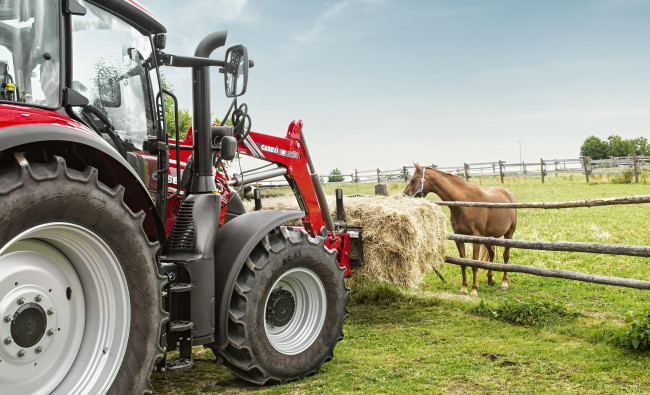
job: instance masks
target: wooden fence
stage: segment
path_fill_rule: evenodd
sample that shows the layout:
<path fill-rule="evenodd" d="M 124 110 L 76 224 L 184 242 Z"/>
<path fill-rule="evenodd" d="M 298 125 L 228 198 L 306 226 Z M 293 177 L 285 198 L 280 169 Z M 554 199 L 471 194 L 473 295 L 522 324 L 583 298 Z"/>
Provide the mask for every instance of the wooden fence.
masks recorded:
<path fill-rule="evenodd" d="M 583 175 L 588 183 L 592 176 L 620 176 L 627 182 L 639 182 L 650 174 L 650 156 L 629 156 L 627 157 L 613 157 L 606 159 L 594 160 L 589 157 L 583 157 L 575 159 L 542 159 L 538 162 L 509 163 L 504 161 L 475 163 L 465 163 L 461 166 L 443 167 L 435 167 L 440 170 L 468 179 L 483 177 L 498 177 L 503 184 L 504 179 L 510 177 L 540 177 L 542 184 L 549 175 L 572 174 Z M 414 170 L 414 166 L 403 166 L 402 168 L 385 170 L 378 169 L 368 170 L 361 170 L 355 169 L 351 174 L 342 174 L 338 176 L 344 183 L 378 183 L 394 181 L 408 181 Z M 286 188 L 289 184 L 281 177 L 257 183 L 259 188 L 269 190 L 276 188 Z M 327 182 L 330 176 L 321 174 L 320 178 L 323 183 Z"/>
<path fill-rule="evenodd" d="M 449 240 L 496 246 L 538 250 L 563 251 L 646 257 L 650 257 L 650 247 L 642 246 L 566 242 L 528 241 L 456 234 L 447 234 Z M 496 271 L 519 272 L 540 276 L 560 278 L 593 283 L 626 287 L 640 289 L 650 289 L 650 281 L 614 277 L 552 269 L 548 269 L 525 265 L 503 264 L 446 256 L 445 262 L 456 265 L 473 267 Z M 650 195 L 599 199 L 592 199 L 580 201 L 543 203 L 510 203 L 458 202 L 434 202 L 441 205 L 475 207 L 500 208 L 510 207 L 515 208 L 568 208 L 623 204 L 637 204 L 650 203 Z"/>
<path fill-rule="evenodd" d="M 650 172 L 650 156 L 629 156 L 627 157 L 612 157 L 608 159 L 593 160 L 589 157 L 583 157 L 575 159 L 542 159 L 538 162 L 509 163 L 505 161 L 474 163 L 465 163 L 461 166 L 443 167 L 435 167 L 439 170 L 460 176 L 466 179 L 481 177 L 498 177 L 503 184 L 506 177 L 540 177 L 542 184 L 549 175 L 570 174 L 583 174 L 588 182 L 589 177 L 595 175 L 616 175 L 629 177 L 629 182 L 633 180 L 638 183 L 644 172 Z M 404 166 L 400 169 L 384 170 L 377 169 L 371 170 L 356 170 L 348 175 L 342 175 L 344 182 L 368 182 L 377 183 L 391 181 L 408 181 L 414 171 L 414 166 Z"/>

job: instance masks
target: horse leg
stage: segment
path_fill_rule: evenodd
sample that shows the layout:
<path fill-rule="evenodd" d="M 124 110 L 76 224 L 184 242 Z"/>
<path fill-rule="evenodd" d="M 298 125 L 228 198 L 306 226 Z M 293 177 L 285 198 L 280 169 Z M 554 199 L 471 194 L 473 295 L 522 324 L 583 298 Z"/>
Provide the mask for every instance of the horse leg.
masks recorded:
<path fill-rule="evenodd" d="M 462 288 L 460 292 L 461 295 L 467 295 L 467 288 L 468 284 L 467 282 L 466 267 L 465 265 L 461 265 L 462 279 Z M 456 245 L 459 252 L 460 258 L 465 258 L 465 244 L 462 242 L 456 241 Z"/>
<path fill-rule="evenodd" d="M 508 272 L 504 271 L 501 288 L 503 290 L 507 290 L 508 288 L 508 280 L 507 273 Z M 503 260 L 504 258 L 504 264 L 507 264 L 509 260 L 510 254 L 510 247 L 504 247 Z M 509 239 L 511 239 L 514 232 L 513 228 L 512 231 L 510 231 L 504 235 L 504 238 Z"/>
<path fill-rule="evenodd" d="M 495 247 L 490 245 L 486 245 L 489 257 L 489 262 L 494 262 L 495 254 Z M 495 281 L 493 277 L 493 273 L 492 270 L 488 270 L 487 275 L 487 279 L 488 285 L 495 285 Z"/>
<path fill-rule="evenodd" d="M 478 296 L 478 285 L 477 278 L 478 268 L 474 267 L 472 267 L 473 277 L 473 283 L 472 287 L 471 296 Z M 473 244 L 473 258 L 474 260 L 478 260 L 480 253 L 480 249 L 481 245 L 479 244 Z"/>

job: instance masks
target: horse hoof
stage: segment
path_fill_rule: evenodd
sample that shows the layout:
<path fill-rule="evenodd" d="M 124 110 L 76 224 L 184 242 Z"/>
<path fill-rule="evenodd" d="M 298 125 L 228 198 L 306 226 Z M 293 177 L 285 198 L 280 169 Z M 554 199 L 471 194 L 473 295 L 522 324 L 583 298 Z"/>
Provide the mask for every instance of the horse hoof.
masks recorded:
<path fill-rule="evenodd" d="M 466 289 L 461 289 L 460 291 L 460 295 L 468 295 L 468 293 Z"/>
<path fill-rule="evenodd" d="M 502 284 L 501 286 L 501 290 L 505 290 L 504 291 L 508 289 L 508 284 Z"/>
<path fill-rule="evenodd" d="M 493 279 L 489 279 L 488 281 L 488 285 L 495 285 L 496 283 L 497 282 Z"/>
<path fill-rule="evenodd" d="M 478 294 L 477 290 L 472 290 L 471 294 L 469 294 L 473 297 L 478 297 Z"/>

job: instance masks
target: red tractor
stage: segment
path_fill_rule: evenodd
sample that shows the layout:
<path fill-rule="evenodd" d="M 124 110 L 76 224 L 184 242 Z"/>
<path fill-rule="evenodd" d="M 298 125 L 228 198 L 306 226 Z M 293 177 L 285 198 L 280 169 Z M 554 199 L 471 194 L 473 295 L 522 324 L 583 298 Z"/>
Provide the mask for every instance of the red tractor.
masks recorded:
<path fill-rule="evenodd" d="M 223 61 L 210 58 L 212 52 L 226 44 L 226 30 L 212 33 L 199 42 L 193 57 L 165 53 L 165 28 L 152 14 L 132 0 L 5 0 L 0 3 L 0 259 L 0 387 L 3 393 L 150 393 L 150 372 L 192 367 L 191 346 L 209 347 L 235 375 L 257 384 L 282 383 L 312 374 L 333 357 L 334 346 L 341 338 L 348 290 L 343 279 L 350 253 L 360 230 L 346 228 L 339 203 L 337 221 L 332 221 L 302 133 L 302 122 L 292 123 L 286 139 L 249 132 L 247 106 L 236 101 L 246 90 L 249 61 L 245 46 L 228 47 Z M 164 97 L 172 94 L 161 87 L 159 70 L 162 66 L 191 68 L 193 89 L 193 132 L 183 142 L 167 138 Z M 301 210 L 246 211 L 231 186 L 284 174 L 296 194 Z M 215 65 L 224 76 L 226 96 L 235 98 L 227 117 L 234 126 L 212 125 L 210 105 L 210 69 Z M 238 152 L 276 163 L 276 168 L 229 180 L 219 162 L 233 159 Z M 287 222 L 302 219 L 303 227 L 284 226 Z M 167 353 L 178 349 L 180 357 L 169 359 Z"/>

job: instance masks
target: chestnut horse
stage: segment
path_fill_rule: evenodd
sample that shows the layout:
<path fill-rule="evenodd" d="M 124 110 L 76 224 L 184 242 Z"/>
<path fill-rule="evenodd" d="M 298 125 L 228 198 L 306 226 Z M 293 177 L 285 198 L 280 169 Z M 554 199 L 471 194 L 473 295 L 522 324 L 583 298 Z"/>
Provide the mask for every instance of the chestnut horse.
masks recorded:
<path fill-rule="evenodd" d="M 418 197 L 424 197 L 431 192 L 436 194 L 444 201 L 488 202 L 501 203 L 515 203 L 514 196 L 507 189 L 499 187 L 492 187 L 484 190 L 460 177 L 431 168 L 415 164 L 415 172 L 403 192 L 403 196 Z M 478 207 L 449 207 L 451 213 L 450 220 L 454 233 L 467 235 L 493 237 L 504 237 L 511 240 L 516 227 L 516 209 L 498 209 Z M 472 268 L 473 274 L 472 296 L 478 296 L 477 268 Z M 467 285 L 466 266 L 461 266 L 463 280 L 461 294 L 467 296 Z M 465 242 L 455 241 L 461 258 L 465 258 Z M 490 262 L 494 262 L 495 252 L 494 246 L 486 245 Z M 481 244 L 473 244 L 473 259 L 478 261 Z M 509 247 L 504 247 L 503 257 L 504 263 L 508 263 L 509 257 Z M 508 289 L 507 272 L 504 272 L 501 289 Z M 489 286 L 495 284 L 491 270 L 487 273 Z"/>

